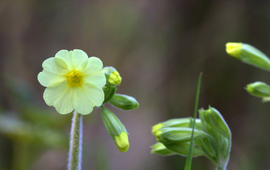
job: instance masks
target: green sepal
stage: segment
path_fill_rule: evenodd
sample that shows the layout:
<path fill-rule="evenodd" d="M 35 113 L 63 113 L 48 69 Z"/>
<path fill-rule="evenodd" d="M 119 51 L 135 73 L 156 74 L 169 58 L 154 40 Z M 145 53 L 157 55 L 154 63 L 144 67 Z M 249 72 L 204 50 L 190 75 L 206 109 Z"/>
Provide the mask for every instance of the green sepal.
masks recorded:
<path fill-rule="evenodd" d="M 256 48 L 248 44 L 242 43 L 242 49 L 241 60 L 244 62 L 252 65 L 259 68 L 270 71 L 270 61 L 268 57 L 262 52 Z"/>
<path fill-rule="evenodd" d="M 173 118 L 175 119 L 171 119 L 157 124 L 152 127 L 152 131 L 153 135 L 156 135 L 156 132 L 160 130 L 161 128 L 170 127 L 187 127 L 191 128 L 191 127 L 193 120 L 192 118 Z M 201 120 L 197 118 L 196 120 L 196 124 L 195 129 L 200 130 L 202 130 L 202 125 Z"/>
<path fill-rule="evenodd" d="M 192 128 L 178 127 L 166 127 L 168 128 L 164 128 L 160 129 L 161 133 L 157 133 L 157 139 L 164 144 L 167 143 L 184 142 L 188 142 L 191 140 Z M 194 129 L 194 140 L 201 138 L 205 138 L 206 137 L 210 138 L 212 137 L 203 131 Z"/>
<path fill-rule="evenodd" d="M 123 110 L 130 110 L 135 109 L 139 107 L 139 103 L 136 100 L 136 99 L 131 96 L 126 95 L 122 94 L 117 94 L 117 93 L 111 98 L 112 99 L 108 102 L 114 106 Z"/>
<path fill-rule="evenodd" d="M 201 150 L 205 152 L 206 155 L 208 155 L 208 157 L 211 157 L 211 160 L 215 160 L 214 164 L 216 162 L 217 148 L 215 144 L 216 143 L 212 143 L 214 142 L 208 138 L 201 138 L 203 139 L 199 139 L 195 140 L 195 143 L 197 147 L 201 149 Z"/>
<path fill-rule="evenodd" d="M 188 156 L 188 154 L 190 147 L 190 142 L 175 142 L 173 143 L 167 143 L 163 145 L 167 148 L 167 149 L 176 153 L 183 156 Z M 197 148 L 195 147 L 193 147 L 192 157 L 195 157 L 205 155 L 205 153 Z"/>
<path fill-rule="evenodd" d="M 157 143 L 151 146 L 151 153 L 153 153 L 163 156 L 175 155 L 176 153 L 172 151 L 171 151 L 165 147 L 162 143 L 158 142 Z"/>
<path fill-rule="evenodd" d="M 260 81 L 252 83 L 251 83 L 247 85 L 246 89 L 248 93 L 252 95 L 257 97 L 261 97 L 265 98 L 266 97 L 270 97 L 270 86 L 263 82 L 258 82 Z"/>
<path fill-rule="evenodd" d="M 112 138 L 114 140 L 115 140 L 115 136 L 120 136 L 121 132 L 126 132 L 128 135 L 128 133 L 125 127 L 113 112 L 112 112 L 108 109 L 102 106 L 101 109 L 101 113 L 103 122 L 109 134 Z"/>
<path fill-rule="evenodd" d="M 104 95 L 104 100 L 103 104 L 109 101 L 114 95 L 117 89 L 116 86 L 107 86 L 107 85 L 103 87 Z"/>
<path fill-rule="evenodd" d="M 201 117 L 201 114 L 203 114 L 203 118 L 206 123 L 215 130 L 223 135 L 229 139 L 231 138 L 231 133 L 229 128 L 227 124 L 222 116 L 219 112 L 219 111 L 214 108 L 213 108 L 209 106 L 209 108 L 208 110 L 200 109 L 199 112 Z"/>

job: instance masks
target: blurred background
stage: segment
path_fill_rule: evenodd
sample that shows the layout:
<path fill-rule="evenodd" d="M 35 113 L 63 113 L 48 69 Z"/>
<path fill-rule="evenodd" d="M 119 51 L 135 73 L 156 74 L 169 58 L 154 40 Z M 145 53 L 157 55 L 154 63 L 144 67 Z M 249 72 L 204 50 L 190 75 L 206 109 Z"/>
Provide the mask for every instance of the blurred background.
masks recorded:
<path fill-rule="evenodd" d="M 45 0 L 41 1 L 29 0 L 10 1 L 0 1 L 0 170 L 65 170 L 67 162 L 68 141 L 72 114 L 64 115 L 58 114 L 53 107 L 46 106 L 42 96 L 44 89 L 37 81 L 37 75 L 42 69 L 41 65 L 44 60 L 55 55 L 60 49 L 82 49 L 90 56 L 96 56 L 102 59 L 104 66 L 114 66 L 120 73 L 123 80 L 117 92 L 133 96 L 140 102 L 140 108 L 129 112 L 111 109 L 125 125 L 129 133 L 130 145 L 129 151 L 125 153 L 120 153 L 104 127 L 99 109 L 84 117 L 83 170 L 148 170 L 183 169 L 186 158 L 179 156 L 162 157 L 158 155 L 150 154 L 150 146 L 155 143 L 155 138 L 151 133 L 151 127 L 155 124 L 168 119 L 193 116 L 194 108 L 196 85 L 199 73 L 203 71 L 199 108 L 206 108 L 210 105 L 221 112 L 232 131 L 232 149 L 228 170 L 243 170 L 270 169 L 270 149 L 269 145 L 270 135 L 270 124 L 269 103 L 262 103 L 261 99 L 250 96 L 244 89 L 246 84 L 259 80 L 270 84 L 270 73 L 242 63 L 225 54 L 225 42 L 243 42 L 251 44 L 270 56 L 270 2 L 265 0 L 260 1 L 230 0 L 211 0 L 167 1 L 163 0 L 87 1 Z M 214 165 L 204 156 L 193 159 L 192 170 L 205 170 L 214 169 Z"/>

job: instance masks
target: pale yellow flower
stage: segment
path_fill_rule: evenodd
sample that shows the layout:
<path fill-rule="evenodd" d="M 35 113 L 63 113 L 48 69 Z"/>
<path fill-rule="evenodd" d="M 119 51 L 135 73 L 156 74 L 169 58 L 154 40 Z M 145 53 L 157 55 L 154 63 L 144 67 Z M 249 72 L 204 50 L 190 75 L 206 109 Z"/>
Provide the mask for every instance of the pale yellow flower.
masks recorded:
<path fill-rule="evenodd" d="M 104 74 L 102 70 L 103 64 L 101 60 L 96 57 L 92 57 L 88 58 L 87 54 L 81 50 L 76 49 L 72 51 L 61 50 L 53 57 L 49 58 L 44 61 L 42 65 L 43 71 L 38 74 L 38 80 L 43 87 L 47 87 L 44 92 L 43 97 L 47 105 L 54 106 L 57 111 L 61 114 L 66 114 L 71 112 L 75 109 L 79 113 L 85 115 L 91 113 L 94 106 L 101 106 L 104 100 L 104 93 L 102 88 L 106 83 L 106 79 Z"/>

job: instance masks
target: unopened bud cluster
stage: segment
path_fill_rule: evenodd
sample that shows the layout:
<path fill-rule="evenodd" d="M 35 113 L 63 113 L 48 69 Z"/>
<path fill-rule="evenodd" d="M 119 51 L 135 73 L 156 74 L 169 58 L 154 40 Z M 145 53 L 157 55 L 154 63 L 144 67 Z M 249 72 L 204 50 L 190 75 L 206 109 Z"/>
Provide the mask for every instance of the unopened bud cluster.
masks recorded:
<path fill-rule="evenodd" d="M 229 128 L 222 116 L 216 109 L 215 109 L 210 106 L 208 110 L 200 109 L 199 112 L 200 117 L 195 120 L 194 138 L 193 157 L 200 156 L 205 156 L 211 160 L 217 167 L 221 166 L 225 168 L 229 159 L 231 144 L 231 133 Z M 158 124 L 152 127 L 152 132 L 158 142 L 151 147 L 152 149 L 151 153 L 159 154 L 164 156 L 178 154 L 178 155 L 187 156 L 189 151 L 192 132 L 192 128 L 193 118 L 180 118 L 178 119 L 172 119 Z"/>
<path fill-rule="evenodd" d="M 105 126 L 109 135 L 111 136 L 120 152 L 126 152 L 129 148 L 128 133 L 125 127 L 115 114 L 104 106 L 104 104 L 108 103 L 116 107 L 117 108 L 124 110 L 130 110 L 135 109 L 139 107 L 139 103 L 136 100 L 136 99 L 131 96 L 116 93 L 117 87 L 117 86 L 121 84 L 122 79 L 120 75 L 116 69 L 112 67 L 104 67 L 103 71 L 106 77 L 106 84 L 103 88 L 104 94 L 104 101 L 101 110 L 102 119 Z"/>

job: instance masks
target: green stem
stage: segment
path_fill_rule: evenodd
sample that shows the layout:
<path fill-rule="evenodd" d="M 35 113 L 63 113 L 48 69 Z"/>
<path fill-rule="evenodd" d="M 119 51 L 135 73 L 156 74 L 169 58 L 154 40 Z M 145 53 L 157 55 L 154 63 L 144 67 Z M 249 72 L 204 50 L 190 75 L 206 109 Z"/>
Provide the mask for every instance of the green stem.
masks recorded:
<path fill-rule="evenodd" d="M 226 166 L 219 166 L 215 169 L 218 170 L 226 170 Z"/>
<path fill-rule="evenodd" d="M 81 170 L 82 149 L 82 138 L 83 134 L 82 127 L 82 122 L 83 116 L 75 111 L 74 110 L 73 116 L 71 128 L 70 139 L 70 145 L 68 163 L 68 170 Z"/>
<path fill-rule="evenodd" d="M 194 136 L 194 131 L 196 122 L 197 112 L 198 105 L 199 99 L 200 88 L 202 73 L 200 73 L 198 80 L 196 92 L 195 106 L 194 111 L 194 118 L 192 126 L 192 134 L 191 138 L 189 151 L 185 166 L 184 170 L 189 170 L 191 169 L 192 157 L 193 148 Z"/>

